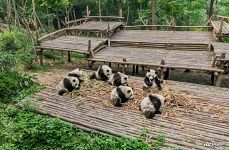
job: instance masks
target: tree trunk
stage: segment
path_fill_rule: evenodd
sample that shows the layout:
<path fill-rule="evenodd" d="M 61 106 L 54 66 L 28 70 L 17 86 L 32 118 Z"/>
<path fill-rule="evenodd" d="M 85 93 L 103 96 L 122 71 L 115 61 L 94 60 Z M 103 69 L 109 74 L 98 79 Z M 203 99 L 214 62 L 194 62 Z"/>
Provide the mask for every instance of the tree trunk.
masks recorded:
<path fill-rule="evenodd" d="M 151 5 L 152 9 L 151 7 L 152 19 L 152 25 L 156 25 L 157 20 L 156 11 L 157 7 L 156 9 L 156 0 L 151 0 Z M 152 30 L 157 30 L 157 27 L 152 27 Z"/>
<path fill-rule="evenodd" d="M 99 16 L 101 16 L 101 0 L 99 0 Z M 101 17 L 100 20 L 101 22 Z"/>
<path fill-rule="evenodd" d="M 215 0 L 211 0 L 210 3 L 209 12 L 208 16 L 209 14 L 209 20 L 211 17 L 214 13 L 214 6 Z"/>

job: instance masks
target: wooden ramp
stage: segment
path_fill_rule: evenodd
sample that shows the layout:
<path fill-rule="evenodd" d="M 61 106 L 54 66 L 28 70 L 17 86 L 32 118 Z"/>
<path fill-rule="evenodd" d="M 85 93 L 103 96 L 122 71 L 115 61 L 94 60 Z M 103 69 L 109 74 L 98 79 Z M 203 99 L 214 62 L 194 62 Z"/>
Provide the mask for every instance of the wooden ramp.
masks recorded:
<path fill-rule="evenodd" d="M 86 98 L 78 100 L 56 95 L 57 91 L 51 88 L 48 88 L 25 99 L 31 102 L 31 104 L 37 108 L 35 108 L 37 112 L 59 118 L 68 122 L 72 123 L 77 127 L 87 131 L 111 134 L 117 136 L 129 136 L 142 137 L 142 129 L 147 130 L 149 134 L 148 138 L 154 139 L 157 135 L 162 133 L 165 134 L 166 140 L 165 147 L 172 148 L 178 147 L 183 150 L 197 149 L 201 150 L 212 149 L 226 150 L 229 146 L 229 117 L 227 113 L 223 114 L 220 119 L 208 112 L 193 111 L 180 108 L 176 110 L 185 114 L 182 118 L 177 116 L 173 117 L 166 117 L 162 115 L 158 115 L 154 120 L 148 120 L 142 115 L 140 111 L 130 110 L 122 108 L 105 108 L 99 103 L 94 102 Z M 229 89 L 212 87 L 171 81 L 166 81 L 166 83 L 171 89 L 175 89 L 179 92 L 188 92 L 196 97 L 203 98 L 207 105 L 220 105 L 228 112 L 229 109 Z M 140 82 L 142 82 L 143 78 L 134 78 Z M 218 145 L 211 146 L 212 143 Z"/>
<path fill-rule="evenodd" d="M 90 39 L 91 43 L 91 50 L 95 51 L 96 50 L 102 46 L 107 42 L 107 40 L 102 38 L 81 37 L 78 36 L 62 36 L 55 39 L 46 41 L 40 44 L 40 46 L 36 46 L 36 49 L 46 49 L 64 51 L 68 51 L 77 52 L 81 53 L 88 54 L 90 53 L 88 49 L 88 44 Z"/>
<path fill-rule="evenodd" d="M 229 24 L 228 23 L 224 21 L 222 23 L 223 23 L 222 26 L 222 30 L 221 28 L 221 21 L 219 21 L 213 20 L 215 21 L 211 21 L 211 23 L 213 27 L 214 31 L 217 37 L 218 36 L 229 36 Z"/>

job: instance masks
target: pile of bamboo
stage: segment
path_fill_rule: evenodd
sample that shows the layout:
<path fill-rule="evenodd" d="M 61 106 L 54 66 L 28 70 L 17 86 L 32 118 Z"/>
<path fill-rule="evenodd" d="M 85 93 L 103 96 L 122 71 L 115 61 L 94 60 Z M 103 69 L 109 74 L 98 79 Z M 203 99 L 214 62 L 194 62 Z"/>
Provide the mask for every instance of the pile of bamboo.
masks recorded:
<path fill-rule="evenodd" d="M 166 85 L 162 85 L 164 89 L 160 91 L 154 88 L 151 88 L 145 91 L 143 89 L 143 84 L 139 84 L 139 82 L 135 82 L 134 80 L 130 80 L 129 85 L 133 88 L 135 95 L 135 96 L 134 100 L 131 100 L 124 104 L 124 105 L 123 109 L 139 110 L 139 105 L 144 98 L 150 94 L 155 93 L 162 95 L 166 98 L 166 101 L 165 106 L 163 110 L 163 116 L 173 116 L 182 115 L 182 113 L 177 112 L 177 109 L 192 110 L 203 112 L 208 112 L 213 113 L 217 116 L 220 117 L 223 112 L 224 109 L 218 106 L 214 105 L 209 105 L 205 102 L 200 100 L 201 99 L 193 98 L 187 94 L 181 94 L 174 91 L 166 87 Z M 84 78 L 84 82 L 82 85 L 81 90 L 75 91 L 71 93 L 67 93 L 66 96 L 79 100 L 84 101 L 84 99 L 88 99 L 93 102 L 101 104 L 103 107 L 108 108 L 112 108 L 114 107 L 110 100 L 110 94 L 113 88 L 115 88 L 116 87 L 110 85 L 106 82 L 95 80 L 90 80 L 89 78 L 90 74 L 86 74 Z"/>

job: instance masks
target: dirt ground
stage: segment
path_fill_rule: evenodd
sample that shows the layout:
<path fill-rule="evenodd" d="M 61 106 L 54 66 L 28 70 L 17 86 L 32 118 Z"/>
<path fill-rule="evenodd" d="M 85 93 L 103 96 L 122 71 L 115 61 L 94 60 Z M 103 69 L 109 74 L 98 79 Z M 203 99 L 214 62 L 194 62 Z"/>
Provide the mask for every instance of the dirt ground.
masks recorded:
<path fill-rule="evenodd" d="M 88 63 L 88 62 L 84 60 L 79 60 L 81 61 L 74 61 L 70 63 L 58 64 L 53 66 L 48 69 L 48 72 L 45 72 L 31 73 L 36 75 L 39 83 L 44 84 L 51 86 L 55 86 L 58 81 L 62 78 L 70 71 L 76 68 L 79 68 L 89 70 L 97 70 L 98 66 L 104 63 L 95 63 L 92 68 L 89 68 Z M 210 79 L 211 75 L 207 72 L 194 71 L 188 72 L 184 72 L 184 70 L 171 70 L 170 72 L 170 76 L 169 80 L 173 80 L 177 81 L 194 83 L 207 85 L 211 85 L 211 81 Z M 223 77 L 222 81 L 221 86 L 229 88 L 229 74 L 224 74 Z M 134 76 L 139 76 L 144 77 L 144 76 L 146 72 L 146 67 L 143 72 L 142 69 L 143 68 L 139 68 L 139 74 L 138 74 Z M 115 71 L 121 71 L 121 68 L 118 68 L 118 66 L 112 64 L 112 69 Z M 132 66 L 129 66 L 128 70 L 127 70 L 126 74 L 131 75 L 132 75 Z"/>
<path fill-rule="evenodd" d="M 217 107 L 211 108 L 203 102 L 197 99 L 193 99 L 188 96 L 190 95 L 181 94 L 174 92 L 169 89 L 164 85 L 165 88 L 161 91 L 156 89 L 152 89 L 145 91 L 142 90 L 142 85 L 135 81 L 132 78 L 129 82 L 133 88 L 135 92 L 135 98 L 134 102 L 129 101 L 125 104 L 123 109 L 132 109 L 137 110 L 139 109 L 139 105 L 143 98 L 150 93 L 157 93 L 163 95 L 168 101 L 167 102 L 166 111 L 162 114 L 165 116 L 171 116 L 178 115 L 175 108 L 179 107 L 187 109 L 202 111 L 202 109 L 215 110 L 211 113 L 219 114 L 223 114 Z M 79 91 L 77 90 L 66 94 L 65 96 L 84 101 L 83 99 L 89 99 L 97 103 L 101 103 L 105 107 L 113 107 L 113 104 L 106 104 L 107 100 L 109 101 L 110 97 L 110 93 L 114 87 L 105 82 L 88 80 L 91 72 L 87 72 L 83 78 L 84 82 L 81 87 Z M 56 88 L 61 79 L 68 74 L 68 72 L 76 68 L 89 69 L 88 64 L 84 61 L 77 61 L 79 62 L 60 64 L 62 65 L 56 65 L 52 67 L 46 72 L 32 73 L 37 76 L 37 79 L 40 84 L 49 86 L 50 87 Z M 175 79 L 179 79 L 182 81 L 192 82 L 193 81 L 197 82 L 198 81 L 203 84 L 208 84 L 210 77 L 206 79 L 207 74 L 209 77 L 210 75 L 206 73 L 205 74 L 196 72 L 185 73 L 180 70 L 172 70 L 171 78 Z M 95 66 L 93 66 L 93 70 L 96 70 L 99 64 L 95 64 Z M 144 72 L 140 72 L 140 76 L 144 76 Z M 117 66 L 113 66 L 114 70 L 117 70 Z M 228 81 L 228 76 L 224 76 L 224 80 L 226 77 Z M 131 69 L 127 72 L 131 74 Z"/>

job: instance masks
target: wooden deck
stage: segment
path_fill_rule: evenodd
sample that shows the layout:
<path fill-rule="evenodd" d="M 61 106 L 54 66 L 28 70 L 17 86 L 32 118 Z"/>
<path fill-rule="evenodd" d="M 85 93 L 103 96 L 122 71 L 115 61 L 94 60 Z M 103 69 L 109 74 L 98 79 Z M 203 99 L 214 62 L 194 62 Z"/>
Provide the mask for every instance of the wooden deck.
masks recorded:
<path fill-rule="evenodd" d="M 48 49 L 52 50 L 69 51 L 82 53 L 87 54 L 91 53 L 88 50 L 88 41 L 91 40 L 91 50 L 95 51 L 95 50 L 99 48 L 107 42 L 107 39 L 99 38 L 80 37 L 79 37 L 77 36 L 64 36 L 51 40 L 41 43 L 41 45 L 40 46 L 36 46 L 37 49 Z"/>
<path fill-rule="evenodd" d="M 142 30 L 125 30 L 115 34 L 112 38 L 111 41 L 117 41 L 138 42 L 157 43 L 176 43 L 195 44 L 210 44 L 215 41 L 214 36 L 213 38 L 212 32 L 199 32 L 179 31 L 162 31 Z"/>
<path fill-rule="evenodd" d="M 99 21 L 90 21 L 79 25 L 70 27 L 70 29 L 82 31 L 98 32 L 107 32 L 108 28 L 110 30 L 114 30 L 118 28 L 119 27 L 123 26 L 123 22 L 115 22 Z"/>
<path fill-rule="evenodd" d="M 142 137 L 142 129 L 148 130 L 149 134 L 148 138 L 154 139 L 157 135 L 162 133 L 165 134 L 166 140 L 165 147 L 172 148 L 178 147 L 183 150 L 197 149 L 201 150 L 210 149 L 218 149 L 226 150 L 229 146 L 229 111 L 229 103 L 228 99 L 229 95 L 229 89 L 212 87 L 203 85 L 170 81 L 166 81 L 166 85 L 172 89 L 182 93 L 189 93 L 195 97 L 206 102 L 206 105 L 212 105 L 217 107 L 220 106 L 226 112 L 219 118 L 213 116 L 215 115 L 208 112 L 197 111 L 178 108 L 177 111 L 186 114 L 183 116 L 165 117 L 162 115 L 158 115 L 154 120 L 147 120 L 140 111 L 138 111 L 120 108 L 104 108 L 101 104 L 93 102 L 89 99 L 85 98 L 78 100 L 56 95 L 57 91 L 51 88 L 48 88 L 27 98 L 35 108 L 37 112 L 59 118 L 73 124 L 77 127 L 87 131 L 111 134 L 117 136 L 129 136 Z M 143 79 L 138 77 L 130 77 L 138 82 L 142 82 Z M 209 143 L 217 143 L 218 145 L 211 147 L 206 146 Z"/>
<path fill-rule="evenodd" d="M 225 43 L 219 42 L 216 43 L 217 42 L 213 43 L 212 44 L 214 48 L 214 52 L 218 55 L 222 55 L 220 54 L 225 53 L 226 54 L 225 58 L 219 58 L 223 61 L 229 61 L 229 43 Z"/>
<path fill-rule="evenodd" d="M 214 32 L 218 35 L 216 36 L 229 36 L 229 24 L 227 22 L 223 21 L 223 23 L 221 35 L 219 35 L 220 33 L 220 31 L 221 21 L 217 21 L 213 20 L 215 21 L 211 21 L 211 23 L 214 29 Z"/>
<path fill-rule="evenodd" d="M 106 48 L 101 50 L 94 55 L 96 56 L 92 58 L 89 60 L 96 61 L 107 62 L 129 64 L 133 65 L 136 64 L 148 66 L 155 66 L 160 67 L 161 65 L 161 60 L 165 60 L 165 65 L 162 67 L 169 68 L 192 69 L 196 70 L 217 71 L 221 72 L 224 71 L 219 69 L 211 67 L 211 60 L 212 52 L 208 51 L 191 51 L 173 50 L 169 50 L 156 48 L 152 49 L 146 48 L 121 47 L 120 47 L 108 47 Z M 126 61 L 124 62 L 123 60 L 125 57 Z"/>

